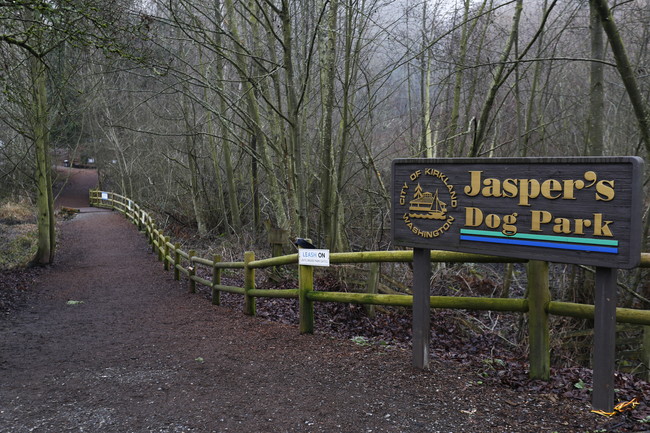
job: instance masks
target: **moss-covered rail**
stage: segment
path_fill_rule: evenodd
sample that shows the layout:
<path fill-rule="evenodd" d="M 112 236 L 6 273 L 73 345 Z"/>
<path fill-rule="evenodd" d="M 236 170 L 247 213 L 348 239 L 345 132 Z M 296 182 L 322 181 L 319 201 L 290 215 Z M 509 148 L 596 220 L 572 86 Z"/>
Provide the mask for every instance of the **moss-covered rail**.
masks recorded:
<path fill-rule="evenodd" d="M 216 255 L 209 259 L 196 256 L 195 251 L 183 251 L 157 228 L 154 219 L 136 203 L 124 196 L 111 192 L 90 190 L 90 205 L 98 207 L 109 208 L 119 211 L 146 235 L 153 251 L 163 263 L 164 270 L 173 270 L 175 279 L 179 281 L 181 272 L 188 278 L 189 292 L 195 292 L 197 283 L 211 288 L 212 304 L 219 305 L 221 292 L 235 293 L 244 296 L 244 314 L 255 315 L 255 297 L 295 298 L 299 299 L 299 328 L 301 333 L 314 333 L 314 302 L 331 302 L 410 307 L 413 303 L 413 297 L 405 294 L 387 294 L 314 291 L 313 268 L 309 266 L 299 266 L 298 279 L 298 289 L 258 289 L 255 285 L 255 270 L 298 264 L 298 254 L 256 260 L 254 252 L 245 252 L 243 262 L 224 262 L 220 256 Z M 532 378 L 548 379 L 550 372 L 550 353 L 548 316 L 553 315 L 589 319 L 594 319 L 594 305 L 552 301 L 549 289 L 548 266 L 546 262 L 530 261 L 527 267 L 527 298 L 502 298 L 430 296 L 430 308 L 463 309 L 523 313 L 529 314 L 530 374 Z M 401 251 L 382 251 L 331 253 L 330 264 L 397 262 L 412 262 L 413 251 Z M 500 263 L 527 262 L 524 260 L 454 252 L 431 251 L 432 262 Z M 650 336 L 650 310 L 639 310 L 617 307 L 616 318 L 617 322 L 645 325 L 645 333 Z M 221 284 L 221 274 L 224 269 L 241 269 L 245 278 L 243 288 Z M 197 265 L 211 270 L 211 278 L 207 279 L 196 275 Z M 650 254 L 643 252 L 640 267 L 650 267 Z M 643 363 L 650 366 L 650 351 L 645 347 Z"/>

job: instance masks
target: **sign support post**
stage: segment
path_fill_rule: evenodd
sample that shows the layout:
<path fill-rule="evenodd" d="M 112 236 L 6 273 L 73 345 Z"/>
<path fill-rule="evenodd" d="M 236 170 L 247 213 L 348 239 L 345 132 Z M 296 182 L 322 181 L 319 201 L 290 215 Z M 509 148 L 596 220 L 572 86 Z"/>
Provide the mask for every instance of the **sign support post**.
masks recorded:
<path fill-rule="evenodd" d="M 413 303 L 412 346 L 413 366 L 422 369 L 428 368 L 429 362 L 430 320 L 430 289 L 431 267 L 431 249 L 414 248 L 413 253 Z"/>
<path fill-rule="evenodd" d="M 548 380 L 550 377 L 550 342 L 548 320 L 548 315 L 546 308 L 551 299 L 549 288 L 548 273 L 548 262 L 544 261 L 530 260 L 527 266 L 528 280 L 529 281 L 528 292 L 529 311 L 528 312 L 530 377 L 534 379 Z"/>
<path fill-rule="evenodd" d="M 614 393 L 615 349 L 617 285 L 617 269 L 612 268 L 596 267 L 595 293 L 594 332 L 593 385 L 592 405 L 595 409 L 609 412 L 613 411 Z"/>

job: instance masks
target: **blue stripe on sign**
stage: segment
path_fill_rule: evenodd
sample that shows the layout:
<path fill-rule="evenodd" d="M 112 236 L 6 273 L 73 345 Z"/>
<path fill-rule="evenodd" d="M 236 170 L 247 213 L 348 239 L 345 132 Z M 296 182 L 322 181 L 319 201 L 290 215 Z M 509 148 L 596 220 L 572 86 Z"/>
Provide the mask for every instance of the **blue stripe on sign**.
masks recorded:
<path fill-rule="evenodd" d="M 504 244 L 526 246 L 546 248 L 593 252 L 597 252 L 617 254 L 618 252 L 618 248 L 604 247 L 593 245 L 585 245 L 562 243 L 543 242 L 514 239 L 471 236 L 461 234 L 460 240 L 488 243 Z"/>
<path fill-rule="evenodd" d="M 541 241 L 560 242 L 579 244 L 583 244 L 604 245 L 614 247 L 618 247 L 618 241 L 605 239 L 584 238 L 550 235 L 541 235 L 521 233 L 517 233 L 513 235 L 506 235 L 501 232 L 483 230 L 461 229 L 460 234 L 497 237 L 501 238 L 537 240 Z"/>

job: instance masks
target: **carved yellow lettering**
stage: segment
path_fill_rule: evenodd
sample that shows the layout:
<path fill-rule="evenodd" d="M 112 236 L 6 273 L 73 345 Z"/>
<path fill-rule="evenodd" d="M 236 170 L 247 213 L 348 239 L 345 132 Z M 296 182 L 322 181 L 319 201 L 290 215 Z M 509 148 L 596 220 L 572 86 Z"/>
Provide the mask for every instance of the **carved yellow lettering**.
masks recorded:
<path fill-rule="evenodd" d="M 579 235 L 583 235 L 584 233 L 584 228 L 586 228 L 591 227 L 592 223 L 591 220 L 585 219 L 576 219 L 575 221 L 575 225 L 574 234 Z"/>
<path fill-rule="evenodd" d="M 594 235 L 598 236 L 602 236 L 613 237 L 613 235 L 609 227 L 609 226 L 614 221 L 603 221 L 603 216 L 600 212 L 594 215 L 594 219 L 593 223 L 594 227 Z"/>
<path fill-rule="evenodd" d="M 518 213 L 512 213 L 514 214 L 504 216 L 503 221 L 502 234 L 509 236 L 515 235 L 517 232 L 516 224 Z"/>
<path fill-rule="evenodd" d="M 470 185 L 465 186 L 464 190 L 465 194 L 472 197 L 478 195 L 481 189 L 481 177 L 482 171 L 469 171 L 470 175 Z"/>
<path fill-rule="evenodd" d="M 562 193 L 562 186 L 560 182 L 554 179 L 548 179 L 542 183 L 541 190 L 542 195 L 546 198 L 552 200 L 560 198 L 562 196 L 561 191 Z"/>
<path fill-rule="evenodd" d="M 602 180 L 597 183 L 596 188 L 596 201 L 611 201 L 615 195 L 614 186 L 615 180 Z"/>
<path fill-rule="evenodd" d="M 520 185 L 519 192 L 520 196 L 519 205 L 524 206 L 530 206 L 529 199 L 534 199 L 538 197 L 540 192 L 540 183 L 535 179 L 519 179 Z"/>
<path fill-rule="evenodd" d="M 517 196 L 518 195 L 518 191 L 517 180 L 515 179 L 508 178 L 503 181 L 502 188 L 502 195 L 505 197 L 509 198 L 513 198 Z"/>
<path fill-rule="evenodd" d="M 574 189 L 576 181 L 572 180 L 563 180 L 563 196 L 562 198 L 566 200 L 574 200 L 576 199 L 574 194 L 575 190 Z M 581 182 L 582 184 L 582 181 L 578 181 Z M 577 188 L 580 189 L 582 188 Z"/>
<path fill-rule="evenodd" d="M 552 214 L 547 211 L 539 211 L 535 210 L 531 212 L 531 231 L 541 231 L 541 225 L 550 223 L 552 219 Z"/>
<path fill-rule="evenodd" d="M 476 227 L 482 224 L 483 218 L 483 214 L 481 210 L 477 208 L 473 207 L 467 207 L 466 210 L 465 226 L 472 227 Z"/>
<path fill-rule="evenodd" d="M 501 183 L 499 179 L 493 178 L 489 178 L 482 181 L 485 186 L 482 191 L 482 195 L 485 197 L 502 197 L 501 190 Z"/>
<path fill-rule="evenodd" d="M 555 218 L 554 223 L 555 223 L 553 227 L 553 232 L 559 234 L 571 234 L 571 221 L 567 218 Z"/>
<path fill-rule="evenodd" d="M 494 214 L 488 214 L 485 219 L 485 222 L 486 226 L 493 229 L 498 228 L 501 222 L 501 218 L 498 215 Z"/>

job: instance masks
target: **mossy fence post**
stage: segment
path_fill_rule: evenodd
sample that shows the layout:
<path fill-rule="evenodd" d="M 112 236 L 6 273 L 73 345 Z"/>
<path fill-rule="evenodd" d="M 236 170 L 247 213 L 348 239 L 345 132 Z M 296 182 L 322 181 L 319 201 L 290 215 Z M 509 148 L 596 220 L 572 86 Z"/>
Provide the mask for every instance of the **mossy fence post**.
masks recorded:
<path fill-rule="evenodd" d="M 313 278 L 314 274 L 314 270 L 313 266 L 299 265 L 299 328 L 301 334 L 313 334 L 314 328 L 314 307 L 313 302 L 309 298 L 309 293 L 313 291 L 314 287 Z"/>
<path fill-rule="evenodd" d="M 180 279 L 180 271 L 179 267 L 181 263 L 180 254 L 180 244 L 175 242 L 174 247 L 174 252 L 173 250 L 174 256 L 174 280 L 179 281 Z"/>
<path fill-rule="evenodd" d="M 529 346 L 530 379 L 536 379 L 549 380 L 550 376 L 550 350 L 548 316 L 547 308 L 551 299 L 549 288 L 548 262 L 535 260 L 530 260 L 527 266 L 528 284 L 528 308 Z"/>
<path fill-rule="evenodd" d="M 170 257 L 169 259 L 170 251 L 169 244 L 170 240 L 171 240 L 169 236 L 165 236 L 167 237 L 164 237 L 164 269 L 165 271 L 169 271 L 170 267 Z"/>
<path fill-rule="evenodd" d="M 189 293 L 196 293 L 196 283 L 193 278 L 196 272 L 196 268 L 193 262 L 193 257 L 197 255 L 195 250 L 190 250 L 188 253 L 188 265 Z"/>
<path fill-rule="evenodd" d="M 151 224 L 153 224 L 149 220 L 145 226 L 145 235 L 148 243 L 150 244 L 151 242 L 151 231 L 152 229 Z"/>
<path fill-rule="evenodd" d="M 212 279 L 211 298 L 211 303 L 214 305 L 220 305 L 220 292 L 217 287 L 217 286 L 221 284 L 221 269 L 217 266 L 222 260 L 221 255 L 214 255 L 213 258 Z"/>
<path fill-rule="evenodd" d="M 244 269 L 245 273 L 244 280 L 244 305 L 243 310 L 244 314 L 249 315 L 255 315 L 256 311 L 255 299 L 253 296 L 249 295 L 249 291 L 255 289 L 255 269 L 250 267 L 249 263 L 255 260 L 255 253 L 251 251 L 244 252 Z"/>
<path fill-rule="evenodd" d="M 366 289 L 367 294 L 378 294 L 378 288 L 380 272 L 380 262 L 374 262 L 370 264 L 369 274 Z M 366 313 L 369 317 L 374 318 L 375 316 L 375 305 L 371 304 L 365 304 Z"/>
<path fill-rule="evenodd" d="M 158 261 L 163 261 L 164 257 L 163 258 L 164 250 L 164 245 L 163 247 L 164 237 L 162 231 L 158 231 L 156 237 Z"/>
<path fill-rule="evenodd" d="M 155 253 L 156 251 L 155 237 L 156 235 L 156 227 L 155 223 L 152 223 L 151 226 L 150 230 L 150 234 L 149 238 L 150 238 L 151 249 L 152 253 Z"/>

